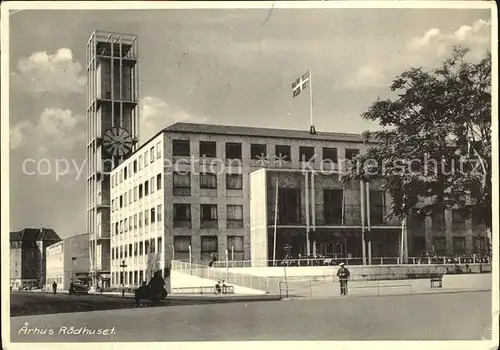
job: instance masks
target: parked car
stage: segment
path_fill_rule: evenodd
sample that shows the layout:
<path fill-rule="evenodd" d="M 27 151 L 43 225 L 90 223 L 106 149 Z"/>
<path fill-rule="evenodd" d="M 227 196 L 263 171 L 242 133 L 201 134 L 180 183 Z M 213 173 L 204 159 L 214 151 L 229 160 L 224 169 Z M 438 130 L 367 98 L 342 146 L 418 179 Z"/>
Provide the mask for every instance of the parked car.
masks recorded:
<path fill-rule="evenodd" d="M 89 286 L 81 282 L 74 282 L 70 285 L 69 292 L 70 295 L 81 294 L 87 295 L 90 288 L 89 287 Z"/>

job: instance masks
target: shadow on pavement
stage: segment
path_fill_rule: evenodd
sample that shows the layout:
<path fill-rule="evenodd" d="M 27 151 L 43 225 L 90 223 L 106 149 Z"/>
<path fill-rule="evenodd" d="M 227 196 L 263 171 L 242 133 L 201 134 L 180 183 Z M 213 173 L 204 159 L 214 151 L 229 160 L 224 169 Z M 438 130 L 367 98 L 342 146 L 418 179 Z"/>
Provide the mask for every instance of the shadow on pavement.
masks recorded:
<path fill-rule="evenodd" d="M 77 295 L 40 293 L 22 292 L 10 292 L 11 305 L 10 310 L 11 312 L 10 317 L 63 313 L 82 312 L 121 309 L 156 307 L 207 304 L 238 302 L 263 301 L 279 300 L 279 297 L 269 297 L 265 298 L 249 297 L 184 297 L 180 296 L 168 297 L 159 304 L 153 304 L 143 301 L 138 305 L 132 297 L 125 297 L 102 295 Z"/>

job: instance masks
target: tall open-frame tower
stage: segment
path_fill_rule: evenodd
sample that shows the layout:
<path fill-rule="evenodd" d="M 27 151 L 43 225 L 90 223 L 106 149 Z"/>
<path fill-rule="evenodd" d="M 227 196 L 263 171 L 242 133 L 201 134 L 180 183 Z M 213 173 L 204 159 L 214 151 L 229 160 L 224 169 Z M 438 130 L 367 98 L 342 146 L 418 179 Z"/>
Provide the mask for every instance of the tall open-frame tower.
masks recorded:
<path fill-rule="evenodd" d="M 138 52 L 137 39 L 135 35 L 106 32 L 94 31 L 86 44 L 86 63 L 87 77 L 86 100 L 87 109 L 86 114 L 86 154 L 87 164 L 86 205 L 87 211 L 86 226 L 89 237 L 90 270 L 93 286 L 101 278 L 105 286 L 110 276 L 110 220 L 111 210 L 110 187 L 110 171 L 119 164 L 125 158 L 110 153 L 104 148 L 103 139 L 104 133 L 111 128 L 124 128 L 131 134 L 135 144 L 131 150 L 135 150 L 139 135 L 138 106 Z"/>

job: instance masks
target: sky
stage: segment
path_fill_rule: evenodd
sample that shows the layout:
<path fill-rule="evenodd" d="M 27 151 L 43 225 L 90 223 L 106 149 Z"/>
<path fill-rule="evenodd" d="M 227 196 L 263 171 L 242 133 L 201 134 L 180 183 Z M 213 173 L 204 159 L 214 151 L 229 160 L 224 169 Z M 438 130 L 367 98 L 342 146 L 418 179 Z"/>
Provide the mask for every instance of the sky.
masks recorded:
<path fill-rule="evenodd" d="M 291 83 L 308 69 L 312 72 L 313 112 L 316 131 L 361 132 L 379 127 L 359 117 L 376 99 L 390 96 L 390 82 L 411 66 L 435 68 L 448 56 L 454 44 L 470 47 L 469 60 L 479 60 L 491 46 L 490 10 L 383 9 L 281 9 L 215 10 L 42 11 L 22 11 L 10 15 L 10 229 L 17 230 L 27 227 L 51 227 L 63 238 L 85 232 L 85 145 L 84 138 L 85 116 L 85 45 L 93 30 L 133 33 L 138 36 L 139 49 L 140 141 L 144 141 L 161 129 L 176 122 L 195 122 L 276 128 L 309 129 L 309 93 L 304 93 L 292 99 Z"/>

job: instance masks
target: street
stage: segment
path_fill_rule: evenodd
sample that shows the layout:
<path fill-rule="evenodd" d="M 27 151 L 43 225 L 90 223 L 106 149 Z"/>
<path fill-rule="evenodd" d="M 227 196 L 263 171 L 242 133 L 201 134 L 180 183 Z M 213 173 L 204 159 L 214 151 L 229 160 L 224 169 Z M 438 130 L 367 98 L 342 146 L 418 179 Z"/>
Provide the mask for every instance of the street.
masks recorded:
<path fill-rule="evenodd" d="M 193 305 L 170 305 L 163 307 L 152 307 L 44 315 L 11 317 L 11 341 L 31 342 L 80 341 L 100 342 L 105 341 L 123 342 L 158 341 L 184 341 L 323 340 L 477 340 L 490 337 L 491 311 L 491 292 L 465 292 L 455 293 L 390 296 L 360 296 L 336 297 L 325 299 L 303 299 L 278 301 Z M 83 326 L 94 330 L 107 329 L 107 335 L 72 335 L 65 331 L 71 327 L 78 329 Z M 51 330 L 54 335 L 42 334 L 35 335 L 27 329 Z M 116 306 L 123 305 L 117 302 Z"/>

